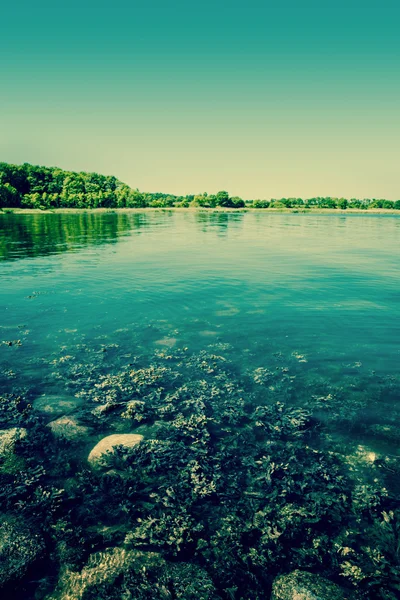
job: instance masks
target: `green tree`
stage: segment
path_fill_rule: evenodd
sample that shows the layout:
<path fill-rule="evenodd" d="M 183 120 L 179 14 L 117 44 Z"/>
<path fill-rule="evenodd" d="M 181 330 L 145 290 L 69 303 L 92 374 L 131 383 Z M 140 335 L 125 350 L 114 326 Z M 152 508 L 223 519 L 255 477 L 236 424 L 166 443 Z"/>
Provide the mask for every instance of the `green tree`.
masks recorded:
<path fill-rule="evenodd" d="M 217 203 L 219 206 L 224 207 L 229 207 L 231 206 L 230 202 L 229 193 L 226 191 L 219 191 L 216 195 Z"/>
<path fill-rule="evenodd" d="M 235 197 L 230 198 L 230 202 L 232 207 L 235 208 L 240 208 L 245 207 L 245 203 L 243 199 L 239 197 L 235 196 Z"/>
<path fill-rule="evenodd" d="M 17 191 L 13 186 L 8 183 L 0 184 L 0 206 L 9 207 L 16 207 L 20 204 L 20 199 L 19 195 Z"/>
<path fill-rule="evenodd" d="M 382 204 L 382 207 L 385 209 L 393 209 L 394 207 L 394 203 L 392 201 L 388 200 L 384 200 Z"/>
<path fill-rule="evenodd" d="M 253 201 L 251 206 L 254 208 L 260 208 L 264 209 L 269 208 L 270 204 L 270 202 L 266 200 L 260 200 L 258 199 Z"/>
<path fill-rule="evenodd" d="M 324 208 L 333 209 L 337 208 L 337 206 L 336 202 L 334 198 L 326 197 L 328 198 L 323 198 L 319 199 L 318 205 L 320 208 Z"/>

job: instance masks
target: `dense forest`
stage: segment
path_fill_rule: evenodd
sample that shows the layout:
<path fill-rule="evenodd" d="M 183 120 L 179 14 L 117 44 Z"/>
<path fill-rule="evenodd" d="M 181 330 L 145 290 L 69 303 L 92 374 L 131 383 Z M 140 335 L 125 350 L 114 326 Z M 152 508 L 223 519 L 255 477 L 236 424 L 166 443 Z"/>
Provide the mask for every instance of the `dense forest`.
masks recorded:
<path fill-rule="evenodd" d="M 227 191 L 220 191 L 215 194 L 204 194 L 180 196 L 162 193 L 148 193 L 133 189 L 113 176 L 106 176 L 95 173 L 77 172 L 66 171 L 55 167 L 34 166 L 27 163 L 16 165 L 0 162 L 0 208 L 31 208 L 42 209 L 65 208 L 96 208 L 197 207 L 212 208 L 218 207 L 231 208 L 298 208 L 345 209 L 349 208 L 364 209 L 380 208 L 400 210 L 400 200 L 393 201 L 382 199 L 352 199 L 325 197 L 318 197 L 306 199 L 296 198 L 286 198 L 266 200 L 258 199 L 245 201 L 238 197 L 231 197 Z"/>

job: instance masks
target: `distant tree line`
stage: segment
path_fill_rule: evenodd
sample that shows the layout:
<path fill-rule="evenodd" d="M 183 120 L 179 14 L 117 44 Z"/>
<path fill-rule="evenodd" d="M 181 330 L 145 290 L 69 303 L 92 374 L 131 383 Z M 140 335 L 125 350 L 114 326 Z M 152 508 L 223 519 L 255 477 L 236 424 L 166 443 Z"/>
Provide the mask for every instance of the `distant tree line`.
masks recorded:
<path fill-rule="evenodd" d="M 316 197 L 307 199 L 295 198 L 286 198 L 266 200 L 254 200 L 250 202 L 250 206 L 254 208 L 310 208 L 337 209 L 346 210 L 347 208 L 366 209 L 380 208 L 400 210 L 400 200 L 372 199 L 360 199 L 352 198 L 352 199 L 328 197 Z"/>
<path fill-rule="evenodd" d="M 382 199 L 353 199 L 321 197 L 307 199 L 295 198 L 287 198 L 267 200 L 244 200 L 236 196 L 232 197 L 225 191 L 220 191 L 216 194 L 206 194 L 178 196 L 162 193 L 148 193 L 133 189 L 113 176 L 106 176 L 95 173 L 65 171 L 59 168 L 35 166 L 25 163 L 19 166 L 0 162 L 0 207 L 11 207 L 48 209 L 57 208 L 95 208 L 196 207 L 213 208 L 217 207 L 234 208 L 316 208 L 340 209 L 355 208 L 364 209 L 373 208 L 400 209 L 400 200 L 393 201 Z"/>

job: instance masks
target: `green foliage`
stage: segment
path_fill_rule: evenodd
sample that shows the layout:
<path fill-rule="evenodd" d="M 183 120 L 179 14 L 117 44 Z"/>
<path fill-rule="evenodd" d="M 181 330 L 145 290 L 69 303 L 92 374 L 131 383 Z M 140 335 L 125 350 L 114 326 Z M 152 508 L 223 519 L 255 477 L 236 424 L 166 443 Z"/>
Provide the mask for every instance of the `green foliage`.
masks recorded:
<path fill-rule="evenodd" d="M 65 171 L 58 168 L 53 168 L 34 166 L 27 163 L 20 165 L 12 165 L 5 163 L 0 163 L 0 208 L 15 207 L 39 209 L 43 210 L 55 208 L 144 208 L 148 207 L 161 208 L 196 206 L 210 208 L 218 206 L 232 208 L 241 208 L 246 205 L 241 198 L 236 197 L 230 198 L 228 192 L 218 192 L 217 196 L 204 194 L 195 196 L 191 195 L 179 196 L 161 193 L 141 193 L 118 180 L 113 176 L 104 176 L 96 173 L 76 172 Z"/>
<path fill-rule="evenodd" d="M 230 198 L 231 207 L 234 208 L 241 208 L 245 207 L 245 203 L 244 200 L 237 196 L 235 197 Z"/>
<path fill-rule="evenodd" d="M 316 197 L 303 200 L 300 198 L 286 198 L 267 200 L 255 200 L 251 203 L 251 207 L 256 208 L 267 208 L 284 209 L 299 208 L 310 209 L 314 208 L 323 209 L 335 209 L 346 210 L 347 208 L 362 209 L 372 209 L 376 208 L 381 209 L 400 210 L 400 201 L 380 200 L 363 199 L 363 200 L 354 199 L 349 200 L 344 198 L 320 197 Z"/>
<path fill-rule="evenodd" d="M 31 208 L 43 210 L 57 208 L 151 208 L 192 207 L 214 208 L 218 207 L 235 209 L 247 207 L 243 198 L 235 196 L 231 197 L 227 191 L 223 190 L 214 195 L 205 193 L 196 195 L 179 196 L 162 193 L 146 193 L 130 187 L 113 176 L 105 176 L 95 173 L 65 171 L 58 168 L 35 166 L 25 163 L 21 165 L 13 165 L 6 163 L 0 163 L 0 208 Z M 394 201 L 380 199 L 348 200 L 344 198 L 317 197 L 304 200 L 300 198 L 285 198 L 269 200 L 255 200 L 249 203 L 249 207 L 284 209 L 303 208 L 342 209 L 353 208 L 362 209 L 375 208 L 400 210 L 400 200 Z"/>
<path fill-rule="evenodd" d="M 217 204 L 220 206 L 226 206 L 226 207 L 230 206 L 230 200 L 228 192 L 224 191 L 219 191 L 216 195 L 217 200 Z"/>
<path fill-rule="evenodd" d="M 0 162 L 0 206 L 19 206 L 29 208 L 38 208 L 45 209 L 61 207 L 92 208 L 122 205 L 123 200 L 127 197 L 132 190 L 111 176 L 104 176 L 93 173 L 76 173 L 62 170 L 58 168 L 38 167 L 26 163 L 18 166 Z"/>
<path fill-rule="evenodd" d="M 19 196 L 16 188 L 11 185 L 11 184 L 7 182 L 5 183 L 0 183 L 0 206 L 5 207 L 14 207 L 18 206 Z"/>
<path fill-rule="evenodd" d="M 251 205 L 254 208 L 269 208 L 270 204 L 271 204 L 270 201 L 264 200 L 254 200 Z"/>

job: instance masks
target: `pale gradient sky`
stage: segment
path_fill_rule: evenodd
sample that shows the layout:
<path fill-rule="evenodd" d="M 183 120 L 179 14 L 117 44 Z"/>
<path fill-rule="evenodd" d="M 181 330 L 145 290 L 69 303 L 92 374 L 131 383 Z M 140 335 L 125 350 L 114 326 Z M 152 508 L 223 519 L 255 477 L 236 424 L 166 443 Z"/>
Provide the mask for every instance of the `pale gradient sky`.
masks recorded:
<path fill-rule="evenodd" d="M 57 4 L 49 0 L 23 0 L 2 7 L 0 102 L 0 161 L 23 162 L 110 174 L 141 190 L 184 194 L 225 190 L 245 198 L 325 195 L 400 199 L 400 4 L 398 0 L 272 1 L 203 0 L 199 2 L 155 0 L 71 1 Z"/>

